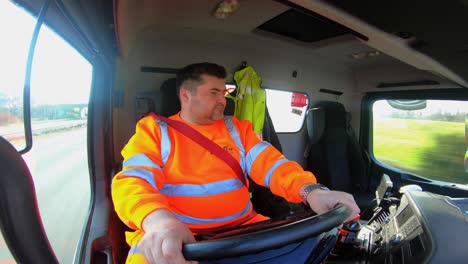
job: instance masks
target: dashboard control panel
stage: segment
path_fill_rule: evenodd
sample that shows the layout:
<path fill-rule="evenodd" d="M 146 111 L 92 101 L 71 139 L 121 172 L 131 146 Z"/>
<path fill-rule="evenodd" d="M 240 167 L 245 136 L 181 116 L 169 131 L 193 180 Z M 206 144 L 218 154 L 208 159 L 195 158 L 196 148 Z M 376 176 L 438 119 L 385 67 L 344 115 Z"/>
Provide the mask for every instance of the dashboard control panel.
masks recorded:
<path fill-rule="evenodd" d="M 340 231 L 337 244 L 325 263 L 384 263 L 388 264 L 395 263 L 465 263 L 468 258 L 468 251 L 465 243 L 456 239 L 468 237 L 468 198 L 454 198 L 425 191 L 415 185 L 404 186 L 395 191 L 387 176 L 383 178 L 376 192 L 378 204 L 368 222 L 362 222 L 359 231 L 349 233 Z"/>

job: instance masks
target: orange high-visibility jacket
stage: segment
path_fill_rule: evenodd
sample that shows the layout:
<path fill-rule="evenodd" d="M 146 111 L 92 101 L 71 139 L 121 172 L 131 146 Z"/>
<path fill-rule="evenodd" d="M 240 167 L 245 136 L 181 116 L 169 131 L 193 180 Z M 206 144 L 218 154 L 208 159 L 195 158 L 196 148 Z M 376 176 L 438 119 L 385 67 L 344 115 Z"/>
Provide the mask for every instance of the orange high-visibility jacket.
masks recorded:
<path fill-rule="evenodd" d="M 222 160 L 157 118 L 155 114 L 150 114 L 138 122 L 135 133 L 121 152 L 124 158 L 123 169 L 114 178 L 112 184 L 112 195 L 115 209 L 120 218 L 131 228 L 137 231 L 132 234 L 127 234 L 127 240 L 130 245 L 136 244 L 142 235 L 142 222 L 147 215 L 156 210 L 164 208 L 172 212 L 176 218 L 193 230 L 221 228 L 234 222 L 251 219 L 255 215 L 249 197 L 248 187 L 243 185 L 232 169 Z M 300 187 L 307 183 L 315 183 L 316 179 L 312 173 L 303 170 L 298 163 L 286 159 L 281 153 L 268 143 L 260 140 L 253 130 L 250 121 L 240 121 L 234 117 L 226 116 L 224 120 L 211 125 L 189 125 L 213 141 L 227 151 L 240 163 L 244 173 L 258 184 L 270 188 L 272 192 L 292 202 L 302 202 L 299 192 Z M 183 122 L 179 113 L 169 118 Z M 255 217 L 261 221 L 266 217 Z"/>

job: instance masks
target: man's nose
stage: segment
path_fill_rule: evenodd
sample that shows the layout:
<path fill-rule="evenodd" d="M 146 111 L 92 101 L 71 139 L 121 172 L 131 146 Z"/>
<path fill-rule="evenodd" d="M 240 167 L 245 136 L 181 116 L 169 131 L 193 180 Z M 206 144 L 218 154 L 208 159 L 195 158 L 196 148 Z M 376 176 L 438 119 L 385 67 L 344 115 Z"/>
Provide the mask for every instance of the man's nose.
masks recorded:
<path fill-rule="evenodd" d="M 220 95 L 222 96 L 219 96 L 217 101 L 219 102 L 217 103 L 220 103 L 224 105 L 226 105 L 226 97 L 224 95 Z"/>

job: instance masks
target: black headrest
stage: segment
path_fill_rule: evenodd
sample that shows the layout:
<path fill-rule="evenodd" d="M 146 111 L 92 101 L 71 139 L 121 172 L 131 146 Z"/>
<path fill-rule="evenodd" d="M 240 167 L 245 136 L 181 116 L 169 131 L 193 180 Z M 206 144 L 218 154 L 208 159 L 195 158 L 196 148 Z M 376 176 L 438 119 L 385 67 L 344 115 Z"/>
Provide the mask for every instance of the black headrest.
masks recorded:
<path fill-rule="evenodd" d="M 163 82 L 160 89 L 161 99 L 161 112 L 160 114 L 167 117 L 175 114 L 179 112 L 181 108 L 180 102 L 177 93 L 176 84 L 176 80 L 174 77 Z"/>
<path fill-rule="evenodd" d="M 338 102 L 328 101 L 323 101 L 317 103 L 313 108 L 308 110 L 306 114 L 306 121 L 308 136 L 312 144 L 316 144 L 327 130 L 339 128 L 344 130 L 349 122 L 350 118 L 350 114 L 346 112 L 345 108 L 342 104 Z"/>
<path fill-rule="evenodd" d="M 311 144 L 315 144 L 319 141 L 323 134 L 325 126 L 325 114 L 323 109 L 321 108 L 313 108 L 306 111 L 306 124 L 309 140 Z"/>
<path fill-rule="evenodd" d="M 323 109 L 325 113 L 325 130 L 336 128 L 346 128 L 346 124 L 347 116 L 346 111 L 344 107 L 341 103 L 332 101 L 321 101 L 323 102 L 318 102 L 315 106 L 315 107 Z"/>

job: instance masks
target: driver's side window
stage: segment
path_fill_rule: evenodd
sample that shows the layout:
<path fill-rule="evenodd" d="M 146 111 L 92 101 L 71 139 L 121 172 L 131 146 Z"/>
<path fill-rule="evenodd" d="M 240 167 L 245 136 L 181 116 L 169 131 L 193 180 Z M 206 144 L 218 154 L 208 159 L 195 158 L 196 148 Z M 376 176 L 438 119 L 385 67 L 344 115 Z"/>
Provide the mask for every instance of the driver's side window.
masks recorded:
<path fill-rule="evenodd" d="M 87 143 L 87 113 L 92 74 L 92 65 L 66 41 L 45 25 L 41 26 L 32 66 L 31 83 L 31 108 L 33 143 L 32 149 L 22 156 L 32 173 L 43 224 L 52 247 L 60 263 L 72 263 L 77 245 L 80 239 L 88 210 L 90 195 L 90 179 L 88 170 Z M 2 37 L 0 44 L 0 70 L 3 74 L 0 80 L 0 135 L 5 138 L 19 150 L 25 147 L 23 123 L 23 90 L 25 71 L 30 41 L 37 20 L 26 11 L 9 1 L 0 1 L 0 30 Z M 3 239 L 0 239 L 0 263 L 15 263 Z"/>

